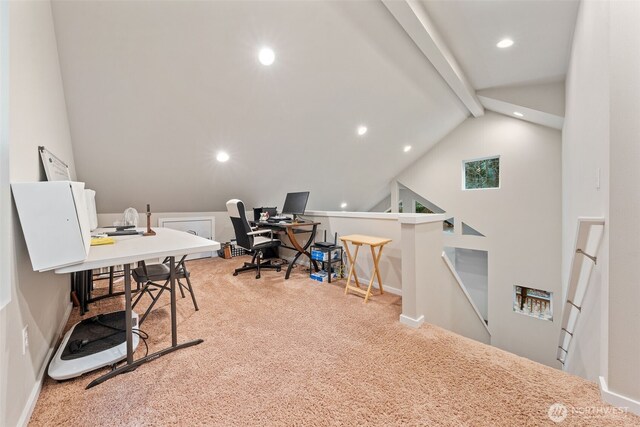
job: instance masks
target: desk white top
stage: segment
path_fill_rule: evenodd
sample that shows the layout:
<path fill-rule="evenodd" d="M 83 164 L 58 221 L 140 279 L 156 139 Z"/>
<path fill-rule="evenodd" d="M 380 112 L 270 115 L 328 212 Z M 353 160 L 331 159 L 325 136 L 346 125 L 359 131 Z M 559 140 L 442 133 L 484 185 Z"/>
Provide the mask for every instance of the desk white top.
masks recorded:
<path fill-rule="evenodd" d="M 160 258 L 170 256 L 179 256 L 220 249 L 220 243 L 188 233 L 167 228 L 155 228 L 156 236 L 131 235 L 114 237 L 117 243 L 108 245 L 91 246 L 88 257 L 84 262 L 55 269 L 55 273 L 61 274 L 89 270 L 124 264 L 129 264 L 153 258 Z"/>

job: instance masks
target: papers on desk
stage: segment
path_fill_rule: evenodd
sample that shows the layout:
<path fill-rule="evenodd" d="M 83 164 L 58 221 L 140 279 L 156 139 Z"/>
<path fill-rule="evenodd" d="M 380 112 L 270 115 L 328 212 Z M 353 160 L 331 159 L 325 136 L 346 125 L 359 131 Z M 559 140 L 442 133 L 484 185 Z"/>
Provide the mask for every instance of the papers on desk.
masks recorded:
<path fill-rule="evenodd" d="M 101 245 L 114 244 L 116 240 L 111 237 L 94 237 L 92 238 L 91 239 L 91 246 L 97 246 Z"/>

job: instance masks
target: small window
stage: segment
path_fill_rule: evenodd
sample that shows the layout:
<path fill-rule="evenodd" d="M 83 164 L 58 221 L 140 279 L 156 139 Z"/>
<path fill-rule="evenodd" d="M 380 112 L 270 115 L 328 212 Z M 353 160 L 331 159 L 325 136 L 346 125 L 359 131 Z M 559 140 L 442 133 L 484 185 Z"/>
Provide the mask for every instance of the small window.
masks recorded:
<path fill-rule="evenodd" d="M 519 285 L 515 285 L 513 295 L 513 311 L 522 314 L 544 320 L 553 321 L 552 292 L 531 288 Z"/>
<path fill-rule="evenodd" d="M 472 160 L 463 162 L 463 177 L 464 189 L 483 189 L 500 188 L 499 175 L 500 168 L 499 156 L 489 158 Z"/>

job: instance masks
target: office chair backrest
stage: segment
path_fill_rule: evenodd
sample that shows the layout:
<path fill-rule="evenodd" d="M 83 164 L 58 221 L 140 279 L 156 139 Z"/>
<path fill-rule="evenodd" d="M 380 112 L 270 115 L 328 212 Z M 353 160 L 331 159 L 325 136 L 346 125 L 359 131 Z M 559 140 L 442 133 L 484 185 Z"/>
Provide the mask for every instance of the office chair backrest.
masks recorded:
<path fill-rule="evenodd" d="M 244 203 L 238 199 L 231 199 L 226 204 L 229 215 L 235 232 L 237 245 L 248 250 L 251 250 L 253 246 L 253 236 L 247 235 L 251 230 L 251 228 L 246 217 L 246 213 Z"/>

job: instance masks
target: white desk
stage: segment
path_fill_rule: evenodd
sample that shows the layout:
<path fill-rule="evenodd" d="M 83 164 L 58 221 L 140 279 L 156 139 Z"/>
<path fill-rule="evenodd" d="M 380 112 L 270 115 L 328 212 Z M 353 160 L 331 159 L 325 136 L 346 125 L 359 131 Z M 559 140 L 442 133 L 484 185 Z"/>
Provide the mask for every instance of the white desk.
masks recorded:
<path fill-rule="evenodd" d="M 220 243 L 187 233 L 166 228 L 156 228 L 156 236 L 121 236 L 115 237 L 116 243 L 112 245 L 92 246 L 86 260 L 81 263 L 59 268 L 54 271 L 58 274 L 72 273 L 124 264 L 127 356 L 126 364 L 92 381 L 87 388 L 97 385 L 119 374 L 133 370 L 138 366 L 173 351 L 201 343 L 202 338 L 177 345 L 177 336 L 175 281 L 175 256 L 187 255 L 193 253 L 218 250 Z M 163 258 L 169 257 L 170 273 L 172 342 L 171 346 L 139 359 L 133 361 L 133 350 L 131 280 L 130 268 L 132 263 L 154 258 Z"/>

